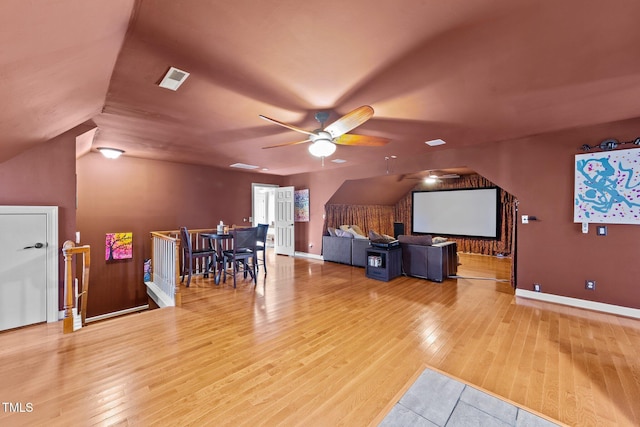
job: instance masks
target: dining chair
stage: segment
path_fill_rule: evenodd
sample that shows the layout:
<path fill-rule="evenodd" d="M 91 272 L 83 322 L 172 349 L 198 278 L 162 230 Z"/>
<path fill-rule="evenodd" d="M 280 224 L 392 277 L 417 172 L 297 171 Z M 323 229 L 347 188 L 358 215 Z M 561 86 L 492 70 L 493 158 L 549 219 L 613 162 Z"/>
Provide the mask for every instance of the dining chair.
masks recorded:
<path fill-rule="evenodd" d="M 208 271 L 209 265 L 213 265 L 216 256 L 215 251 L 212 247 L 195 249 L 193 248 L 189 231 L 186 227 L 180 227 L 180 239 L 183 257 L 182 256 L 181 283 L 184 281 L 185 274 L 188 273 L 188 277 L 186 287 L 190 286 L 191 278 L 193 274 L 193 268 L 194 260 L 203 259 L 203 264 L 205 273 L 205 277 L 207 277 L 206 271 Z M 210 263 L 209 258 L 211 258 Z"/>
<path fill-rule="evenodd" d="M 259 267 L 261 263 L 262 264 L 264 268 L 264 274 L 267 275 L 266 258 L 266 244 L 267 234 L 269 226 L 268 224 L 258 224 L 257 227 L 258 231 L 257 232 L 257 245 L 256 252 L 262 252 L 262 256 L 261 261 L 256 264 L 256 271 L 259 271 Z M 259 256 L 257 255 L 257 259 L 260 260 Z"/>
<path fill-rule="evenodd" d="M 257 274 L 256 270 L 257 258 L 256 252 L 257 246 L 257 235 L 258 231 L 257 227 L 251 227 L 247 228 L 242 228 L 229 231 L 233 236 L 233 249 L 223 251 L 223 262 L 224 274 L 223 283 L 226 283 L 227 274 L 231 274 L 227 271 L 231 268 L 234 282 L 234 289 L 236 286 L 236 276 L 241 270 L 245 278 L 250 274 L 256 287 L 257 283 Z M 242 265 L 242 270 L 239 269 Z"/>

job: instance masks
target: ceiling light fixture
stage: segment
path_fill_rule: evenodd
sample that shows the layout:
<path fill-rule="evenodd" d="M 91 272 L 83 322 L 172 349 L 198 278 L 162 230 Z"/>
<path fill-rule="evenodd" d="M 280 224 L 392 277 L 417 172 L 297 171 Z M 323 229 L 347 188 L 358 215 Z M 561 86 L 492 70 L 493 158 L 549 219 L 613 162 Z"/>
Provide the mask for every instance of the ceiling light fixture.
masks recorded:
<path fill-rule="evenodd" d="M 258 169 L 259 167 L 260 166 L 241 163 L 235 163 L 230 165 L 230 167 L 234 168 L 245 169 L 253 170 L 254 169 Z"/>
<path fill-rule="evenodd" d="M 125 152 L 123 150 L 111 148 L 103 147 L 98 147 L 97 150 L 105 157 L 109 159 L 116 159 Z"/>
<path fill-rule="evenodd" d="M 430 146 L 434 146 L 443 145 L 447 143 L 444 140 L 440 139 L 437 139 L 433 140 L 427 141 L 424 143 Z"/>
<path fill-rule="evenodd" d="M 427 184 L 432 184 L 437 182 L 437 178 L 433 176 L 429 176 L 425 178 L 424 181 Z"/>
<path fill-rule="evenodd" d="M 327 139 L 318 139 L 310 145 L 308 149 L 311 154 L 316 157 L 323 157 L 321 158 L 327 157 L 333 154 L 336 150 L 336 145 Z"/>
<path fill-rule="evenodd" d="M 398 157 L 394 155 L 390 155 L 392 156 L 385 156 L 386 166 L 386 174 L 389 174 L 390 172 L 389 161 Z"/>
<path fill-rule="evenodd" d="M 583 144 L 580 148 L 581 151 L 587 152 L 593 149 L 599 149 L 603 151 L 610 151 L 615 149 L 622 145 L 632 144 L 637 146 L 640 145 L 640 137 L 638 137 L 632 141 L 620 142 L 615 139 L 607 139 L 603 141 L 598 144 L 592 146 L 588 144 Z"/>

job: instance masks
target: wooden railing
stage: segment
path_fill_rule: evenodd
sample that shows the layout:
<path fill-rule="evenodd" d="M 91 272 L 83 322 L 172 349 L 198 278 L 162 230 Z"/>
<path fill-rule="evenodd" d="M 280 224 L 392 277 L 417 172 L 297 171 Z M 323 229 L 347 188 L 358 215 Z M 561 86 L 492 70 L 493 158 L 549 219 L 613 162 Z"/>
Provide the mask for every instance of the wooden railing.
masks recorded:
<path fill-rule="evenodd" d="M 77 246 L 71 241 L 67 240 L 63 245 L 62 251 L 64 256 L 65 270 L 65 277 L 64 281 L 65 285 L 65 316 L 63 322 L 63 333 L 70 333 L 86 325 L 86 312 L 89 284 L 90 262 L 90 246 Z M 74 279 L 73 268 L 73 255 L 82 255 L 82 292 L 78 293 L 77 285 Z M 75 321 L 78 316 L 73 314 L 74 304 L 77 311 L 79 305 L 81 306 L 79 323 Z"/>
<path fill-rule="evenodd" d="M 180 266 L 184 263 L 180 246 L 179 230 L 171 230 L 167 231 L 151 231 L 152 247 L 151 267 L 152 271 L 151 281 L 144 282 L 147 286 L 147 293 L 159 307 L 181 306 Z M 212 229 L 195 229 L 189 231 L 194 249 L 202 248 L 208 245 L 208 240 L 201 237 L 199 233 L 212 232 Z M 194 266 L 194 274 L 204 273 L 208 267 L 203 261 L 197 261 Z"/>
<path fill-rule="evenodd" d="M 151 232 L 152 246 L 151 266 L 152 272 L 151 277 L 151 281 L 146 282 L 148 296 L 160 307 L 175 306 L 181 306 L 181 297 L 179 285 L 179 278 L 180 270 L 179 265 L 180 243 L 177 233 L 167 232 Z"/>

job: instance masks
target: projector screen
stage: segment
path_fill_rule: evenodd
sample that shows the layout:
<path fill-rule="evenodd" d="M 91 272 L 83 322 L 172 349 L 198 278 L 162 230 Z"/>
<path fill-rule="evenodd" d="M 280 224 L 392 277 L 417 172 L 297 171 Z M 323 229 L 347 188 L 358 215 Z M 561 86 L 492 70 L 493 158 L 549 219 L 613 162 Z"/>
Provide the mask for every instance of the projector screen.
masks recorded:
<path fill-rule="evenodd" d="M 499 208 L 498 188 L 485 188 L 481 189 L 448 190 L 440 191 L 412 191 L 412 232 L 436 235 L 451 235 L 490 238 L 498 238 Z"/>

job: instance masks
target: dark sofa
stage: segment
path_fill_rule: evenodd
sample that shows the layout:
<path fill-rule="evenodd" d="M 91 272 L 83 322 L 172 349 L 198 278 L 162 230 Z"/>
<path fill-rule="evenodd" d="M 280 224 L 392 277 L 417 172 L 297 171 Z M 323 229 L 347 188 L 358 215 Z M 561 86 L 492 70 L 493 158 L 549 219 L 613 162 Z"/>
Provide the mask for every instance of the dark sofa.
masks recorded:
<path fill-rule="evenodd" d="M 324 260 L 346 264 L 361 267 L 365 267 L 366 263 L 366 251 L 370 244 L 369 239 L 365 239 L 331 236 L 323 236 L 323 243 L 322 252 Z"/>
<path fill-rule="evenodd" d="M 433 243 L 431 236 L 408 236 L 402 235 L 398 237 L 402 251 L 402 257 L 403 271 L 406 275 L 414 277 L 424 278 L 432 281 L 441 282 L 448 277 L 456 275 L 458 262 L 457 253 L 457 246 L 456 242 L 448 241 L 437 243 Z"/>

